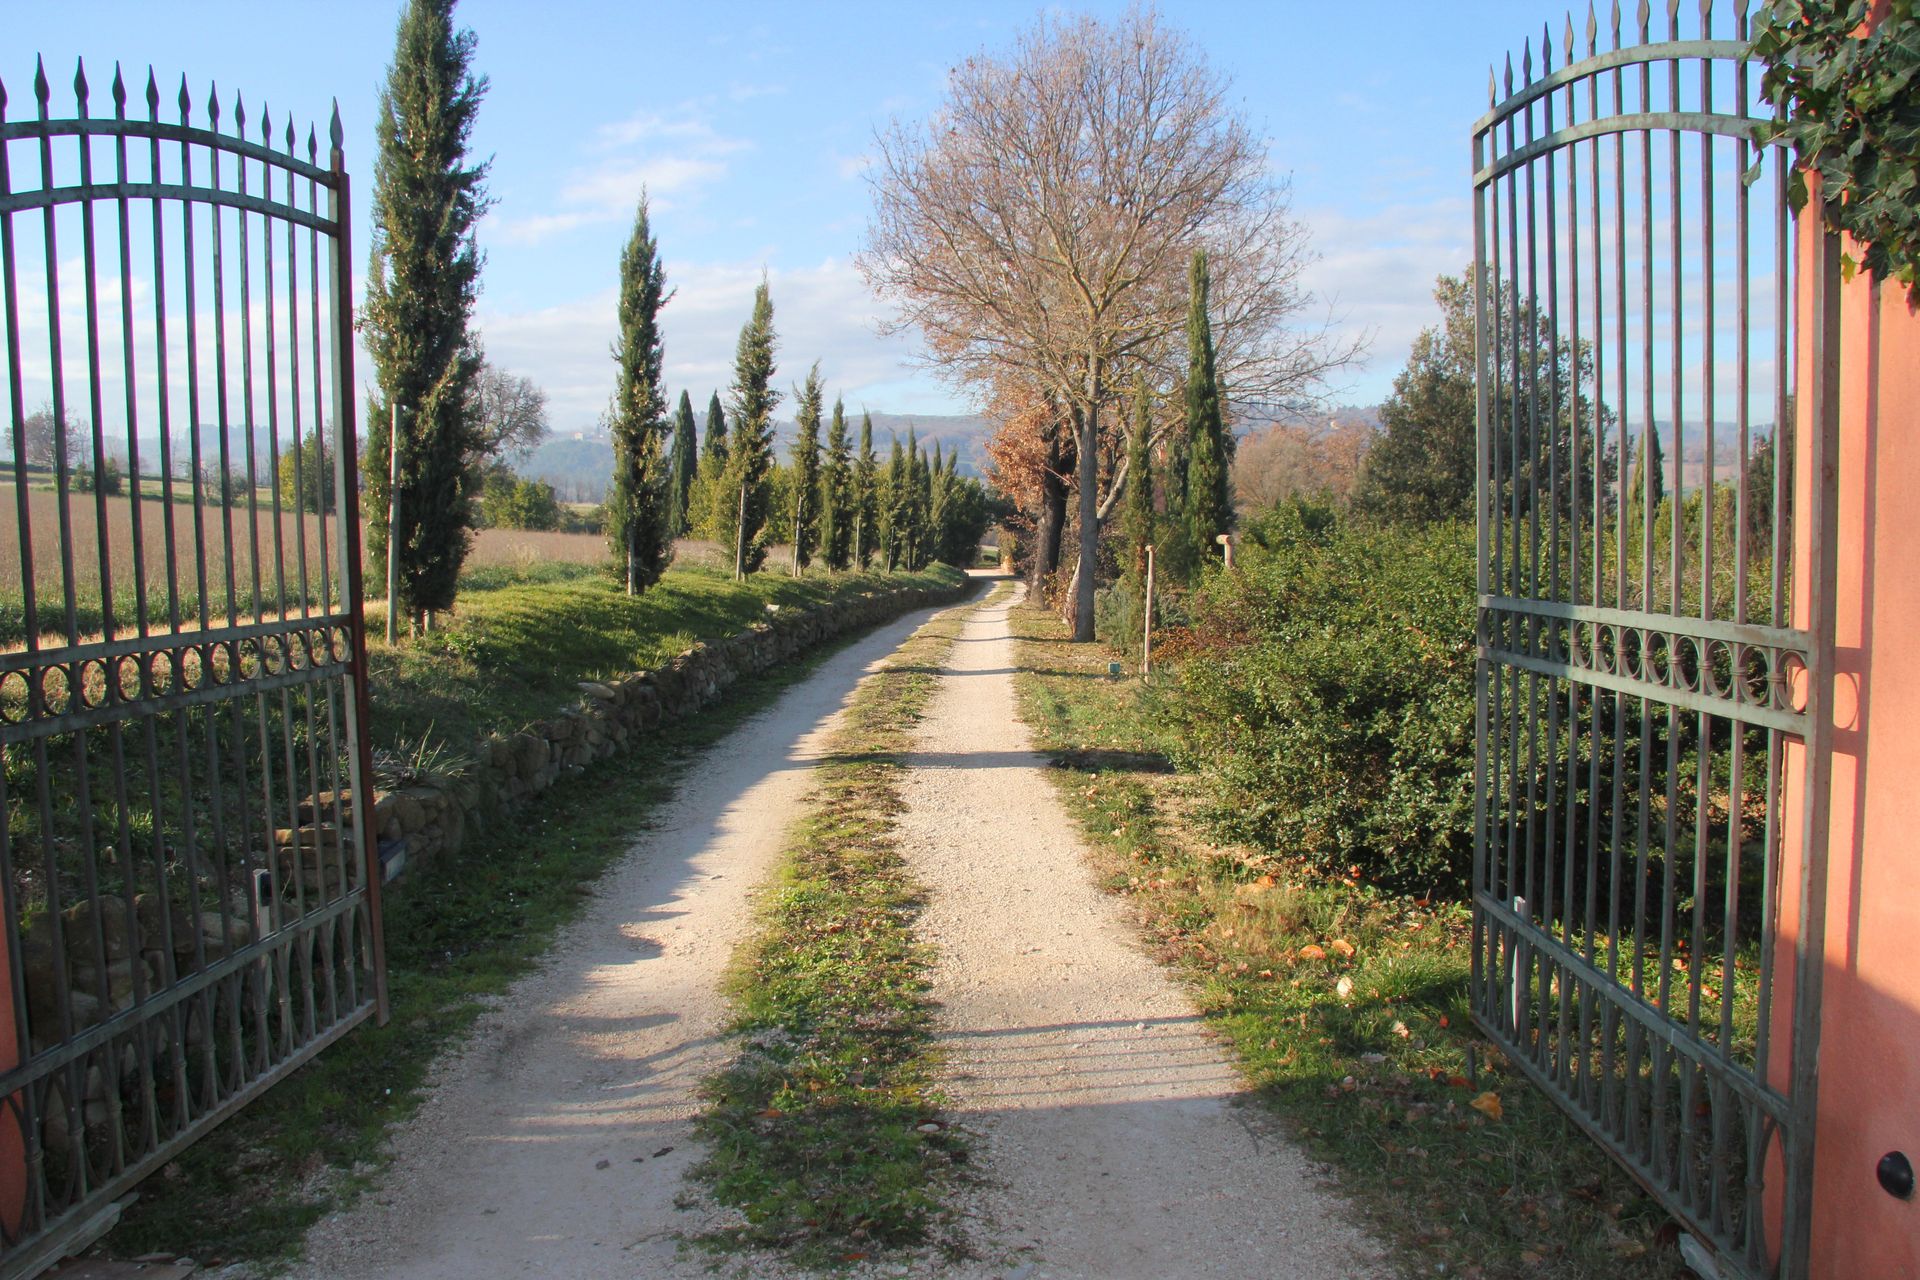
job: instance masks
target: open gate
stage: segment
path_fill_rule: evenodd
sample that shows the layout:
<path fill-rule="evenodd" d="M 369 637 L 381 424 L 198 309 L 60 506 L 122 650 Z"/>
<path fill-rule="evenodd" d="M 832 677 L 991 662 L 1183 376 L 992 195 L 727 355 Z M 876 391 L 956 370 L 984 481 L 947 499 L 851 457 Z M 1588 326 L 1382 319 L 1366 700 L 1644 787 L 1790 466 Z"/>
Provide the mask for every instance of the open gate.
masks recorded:
<path fill-rule="evenodd" d="M 1637 42 L 1623 44 L 1617 3 L 1606 41 L 1594 16 L 1509 62 L 1473 132 L 1479 425 L 1479 632 L 1473 1000 L 1477 1025 L 1716 1254 L 1723 1275 L 1803 1275 L 1810 1208 L 1832 662 L 1833 332 L 1795 333 L 1796 276 L 1815 292 L 1814 316 L 1830 315 L 1838 257 L 1797 262 L 1786 153 L 1758 145 L 1760 68 L 1749 61 L 1746 9 L 1716 21 L 1709 0 L 1687 17 L 1698 35 L 1683 39 L 1677 0 L 1656 28 L 1646 3 L 1639 5 Z M 1799 808 L 1804 876 L 1795 920 L 1781 920 L 1783 823 L 1789 793 Z M 1795 485 L 1793 427 L 1798 404 L 1808 474 Z M 1795 386 L 1795 364 L 1804 348 L 1810 385 Z"/>
<path fill-rule="evenodd" d="M 0 1012 L 0 1277 L 28 1276 L 105 1228 L 127 1188 L 384 1004 L 376 855 L 369 838 L 367 712 L 353 401 L 348 192 L 337 109 L 324 164 L 314 132 L 209 90 L 197 114 L 186 84 L 165 103 L 151 72 L 132 100 L 117 68 L 105 96 L 76 73 L 72 115 L 59 114 L 43 67 L 27 105 L 0 86 L 0 333 L 7 359 L 8 451 L 0 469 L 17 520 L 0 523 L 0 886 L 6 920 Z"/>

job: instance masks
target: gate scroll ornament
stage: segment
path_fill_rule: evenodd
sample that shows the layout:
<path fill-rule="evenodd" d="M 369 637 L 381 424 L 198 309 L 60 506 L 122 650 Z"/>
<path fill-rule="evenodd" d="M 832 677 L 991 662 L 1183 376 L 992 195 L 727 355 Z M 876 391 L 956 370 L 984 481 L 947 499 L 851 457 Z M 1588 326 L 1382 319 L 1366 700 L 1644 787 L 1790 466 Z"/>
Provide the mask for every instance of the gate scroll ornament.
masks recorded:
<path fill-rule="evenodd" d="M 208 92 L 198 110 L 185 82 L 168 108 L 150 71 L 140 107 L 115 68 L 110 113 L 94 114 L 84 67 L 73 78 L 74 114 L 57 117 L 43 66 L 23 113 L 0 84 L 0 332 L 7 359 L 8 453 L 0 468 L 15 515 L 13 546 L 0 545 L 0 884 L 6 923 L 0 1018 L 0 1277 L 29 1276 L 110 1226 L 118 1197 L 213 1126 L 385 1004 L 377 852 L 370 838 L 365 642 L 353 403 L 349 196 L 336 106 L 324 164 L 315 133 Z"/>
<path fill-rule="evenodd" d="M 1832 678 L 1836 248 L 1823 237 L 1817 261 L 1798 261 L 1786 151 L 1760 142 L 1767 119 L 1744 8 L 1716 19 L 1709 0 L 1686 39 L 1676 1 L 1657 35 L 1648 5 L 1637 8 L 1637 42 L 1623 44 L 1617 4 L 1604 47 L 1598 15 L 1543 37 L 1489 87 L 1490 109 L 1473 127 L 1478 398 L 1478 681 L 1472 995 L 1477 1026 L 1681 1221 L 1727 1277 L 1801 1276 L 1807 1268 Z M 1788 792 L 1797 799 L 1802 880 L 1795 895 L 1781 885 Z M 1795 334 L 1796 279 L 1813 291 L 1811 332 Z M 1794 484 L 1796 402 L 1808 475 Z M 1802 350 L 1809 386 L 1794 385 Z"/>

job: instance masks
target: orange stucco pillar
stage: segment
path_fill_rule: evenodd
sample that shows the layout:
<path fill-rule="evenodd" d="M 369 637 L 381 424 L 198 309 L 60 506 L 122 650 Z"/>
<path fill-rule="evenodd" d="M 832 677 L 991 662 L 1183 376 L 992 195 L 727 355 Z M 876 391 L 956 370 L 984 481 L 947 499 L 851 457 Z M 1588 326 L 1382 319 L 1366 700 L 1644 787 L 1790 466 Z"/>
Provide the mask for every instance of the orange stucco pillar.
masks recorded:
<path fill-rule="evenodd" d="M 1815 1161 L 1810 1276 L 1825 1278 L 1920 1276 L 1920 1202 L 1889 1195 L 1876 1175 L 1882 1156 L 1899 1151 L 1920 1165 L 1920 815 L 1914 806 L 1920 789 L 1920 316 L 1897 283 L 1876 284 L 1862 273 L 1840 291 L 1834 726 Z M 1784 961 L 1797 934 L 1801 795 L 1798 760 L 1789 759 L 1781 917 Z M 1811 289 L 1802 281 L 1799 425 L 1796 441 L 1796 493 L 1804 503 L 1812 428 L 1806 336 L 1812 332 Z M 1807 217 L 1800 238 L 1801 263 L 1816 262 L 1816 218 Z M 1797 530 L 1796 559 L 1803 570 L 1813 551 L 1805 528 Z M 1769 1064 L 1776 1086 L 1786 1086 L 1784 1043 Z"/>

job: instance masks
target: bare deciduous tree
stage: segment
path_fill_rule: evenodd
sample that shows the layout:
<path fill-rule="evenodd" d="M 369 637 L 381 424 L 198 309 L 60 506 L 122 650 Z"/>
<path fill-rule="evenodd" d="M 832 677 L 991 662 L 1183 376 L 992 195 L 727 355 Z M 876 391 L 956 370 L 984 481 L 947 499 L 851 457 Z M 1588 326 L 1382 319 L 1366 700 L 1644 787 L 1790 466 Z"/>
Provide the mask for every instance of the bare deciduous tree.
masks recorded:
<path fill-rule="evenodd" d="M 499 457 L 509 459 L 529 452 L 548 435 L 547 396 L 529 377 L 513 374 L 490 363 L 484 363 L 475 378 L 472 387 L 472 412 L 476 433 L 476 454 L 481 458 Z"/>
<path fill-rule="evenodd" d="M 1301 398 L 1325 372 L 1353 358 L 1358 348 L 1291 327 L 1311 299 L 1299 282 L 1308 254 L 1305 230 L 1289 216 L 1286 185 L 1269 173 L 1265 149 L 1226 101 L 1226 85 L 1185 38 L 1148 10 L 1135 10 L 1111 25 L 1083 15 L 1047 20 L 1022 36 L 1005 60 L 978 55 L 951 72 L 946 103 L 921 125 L 896 124 L 877 139 L 873 214 L 860 264 L 871 286 L 900 305 L 895 324 L 922 332 L 932 361 L 950 378 L 979 388 L 1006 374 L 1045 388 L 1064 407 L 1076 434 L 1080 560 L 1093 565 L 1101 512 L 1117 494 L 1098 493 L 1102 411 L 1142 366 L 1164 387 L 1181 361 L 1190 253 L 1204 247 L 1216 261 L 1215 321 L 1221 373 L 1237 397 L 1276 403 Z M 1075 636 L 1092 638 L 1093 577 L 1082 572 L 1075 591 Z"/>

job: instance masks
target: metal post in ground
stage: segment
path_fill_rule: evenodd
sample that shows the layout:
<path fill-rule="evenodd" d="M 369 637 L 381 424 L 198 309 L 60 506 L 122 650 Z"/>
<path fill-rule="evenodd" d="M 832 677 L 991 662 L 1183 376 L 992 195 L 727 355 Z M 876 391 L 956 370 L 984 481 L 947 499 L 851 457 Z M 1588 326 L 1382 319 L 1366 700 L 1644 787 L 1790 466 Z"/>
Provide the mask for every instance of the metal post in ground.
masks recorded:
<path fill-rule="evenodd" d="M 745 577 L 745 554 L 744 541 L 747 494 L 747 483 L 743 481 L 740 491 L 736 528 L 736 545 L 734 575 L 736 581 L 743 581 Z"/>
<path fill-rule="evenodd" d="M 1155 567 L 1153 544 L 1149 544 L 1145 547 L 1146 557 L 1146 574 L 1145 578 L 1143 636 L 1143 656 L 1141 670 L 1143 677 L 1150 673 Z"/>
<path fill-rule="evenodd" d="M 396 643 L 397 607 L 397 562 L 396 539 L 399 527 L 400 493 L 398 486 L 398 419 L 401 406 L 396 399 L 391 406 L 389 473 L 389 499 L 386 576 L 387 580 L 386 623 L 386 641 L 390 646 Z"/>
<path fill-rule="evenodd" d="M 1223 547 L 1224 561 L 1224 567 L 1230 572 L 1234 566 L 1234 548 L 1231 534 L 1223 533 L 1216 536 L 1216 541 Z"/>

